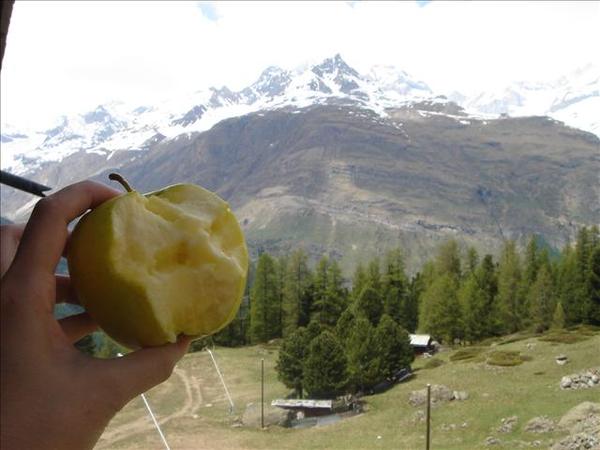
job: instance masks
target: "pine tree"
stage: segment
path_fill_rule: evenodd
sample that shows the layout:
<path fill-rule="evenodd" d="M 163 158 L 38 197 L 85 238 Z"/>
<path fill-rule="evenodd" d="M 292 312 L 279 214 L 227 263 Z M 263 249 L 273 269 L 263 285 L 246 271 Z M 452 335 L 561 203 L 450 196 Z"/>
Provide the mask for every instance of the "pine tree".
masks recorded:
<path fill-rule="evenodd" d="M 284 281 L 283 294 L 283 328 L 282 332 L 284 337 L 289 336 L 300 324 L 307 324 L 309 320 L 308 313 L 310 306 L 312 278 L 312 274 L 308 266 L 308 258 L 306 254 L 303 250 L 298 250 L 291 255 L 288 263 Z"/>
<path fill-rule="evenodd" d="M 465 275 L 467 276 L 475 271 L 479 264 L 479 258 L 477 250 L 472 246 L 468 248 L 466 258 L 466 271 Z"/>
<path fill-rule="evenodd" d="M 421 308 L 419 318 L 419 324 L 420 328 L 446 343 L 452 344 L 456 338 L 461 338 L 463 333 L 461 310 L 457 294 L 458 288 L 458 284 L 453 275 L 448 273 L 438 277 L 423 293 L 421 300 Z"/>
<path fill-rule="evenodd" d="M 460 253 L 458 244 L 455 239 L 451 239 L 439 246 L 435 262 L 436 271 L 438 275 L 449 275 L 457 281 L 461 278 L 462 274 L 461 268 Z"/>
<path fill-rule="evenodd" d="M 323 256 L 318 262 L 315 270 L 314 287 L 315 300 L 318 300 L 324 296 L 327 289 L 328 278 L 329 260 L 328 256 Z"/>
<path fill-rule="evenodd" d="M 598 225 L 593 225 L 590 229 L 589 237 L 590 241 L 590 247 L 592 251 L 600 247 L 600 226 Z"/>
<path fill-rule="evenodd" d="M 493 257 L 489 254 L 484 257 L 476 272 L 476 276 L 478 284 L 484 295 L 484 308 L 485 312 L 484 319 L 485 326 L 484 331 L 484 336 L 491 336 L 499 333 L 501 326 L 498 316 L 497 293 L 498 295 L 498 279 L 496 271 L 496 266 L 493 261 Z"/>
<path fill-rule="evenodd" d="M 363 265 L 359 263 L 355 270 L 352 281 L 352 292 L 351 294 L 353 301 L 357 299 L 364 288 L 368 282 L 368 276 L 366 271 Z"/>
<path fill-rule="evenodd" d="M 278 332 L 280 329 L 279 319 L 280 315 L 279 295 L 277 291 L 277 283 L 275 262 L 271 256 L 267 253 L 262 253 L 259 258 L 256 271 L 254 284 L 251 291 L 250 316 L 250 338 L 253 343 L 265 342 L 278 336 Z"/>
<path fill-rule="evenodd" d="M 564 311 L 561 302 L 557 302 L 553 315 L 552 320 L 552 328 L 558 329 L 562 329 L 565 328 L 566 319 Z"/>
<path fill-rule="evenodd" d="M 502 250 L 498 270 L 498 289 L 497 302 L 499 310 L 500 322 L 503 332 L 510 333 L 517 331 L 522 328 L 522 319 L 526 314 L 524 303 L 522 298 L 521 279 L 521 267 L 519 258 L 514 241 L 506 241 Z"/>
<path fill-rule="evenodd" d="M 537 331 L 542 331 L 548 329 L 552 321 L 552 315 L 555 305 L 555 298 L 553 281 L 547 265 L 543 265 L 539 269 L 536 279 L 529 293 L 530 297 L 529 302 L 531 313 L 532 322 Z"/>
<path fill-rule="evenodd" d="M 357 301 L 355 302 L 354 307 L 356 316 L 361 315 L 365 316 L 373 326 L 377 325 L 381 316 L 383 313 L 383 303 L 381 297 L 375 289 L 374 289 L 369 285 L 364 288 Z"/>
<path fill-rule="evenodd" d="M 433 282 L 437 279 L 438 275 L 435 262 L 434 260 L 428 260 L 423 264 L 421 272 L 419 277 L 421 293 L 422 293 L 433 284 Z"/>
<path fill-rule="evenodd" d="M 367 270 L 367 282 L 371 288 L 375 290 L 381 297 L 382 293 L 382 279 L 380 267 L 380 263 L 379 258 L 375 258 L 370 261 Z"/>
<path fill-rule="evenodd" d="M 280 338 L 283 334 L 284 305 L 284 293 L 285 281 L 289 257 L 287 255 L 283 255 L 278 257 L 275 263 L 275 271 L 276 287 L 278 310 L 278 328 L 276 334 Z"/>
<path fill-rule="evenodd" d="M 414 359 L 414 351 L 410 344 L 410 340 L 408 332 L 397 324 L 389 315 L 383 315 L 375 331 L 374 338 L 374 346 L 377 357 L 378 365 L 377 373 L 379 379 L 389 378 L 400 369 L 405 368 L 409 368 Z"/>
<path fill-rule="evenodd" d="M 589 298 L 591 294 L 589 291 L 590 264 L 592 251 L 593 251 L 590 236 L 590 231 L 584 226 L 578 233 L 575 248 L 575 254 L 577 273 L 577 282 L 576 289 L 574 293 L 574 300 L 580 312 L 580 321 L 586 321 Z"/>
<path fill-rule="evenodd" d="M 417 273 L 411 280 L 408 288 L 408 292 L 406 298 L 405 309 L 404 307 L 406 322 L 401 324 L 399 324 L 411 333 L 415 332 L 418 327 L 419 315 L 419 300 L 425 288 L 425 283 L 421 273 Z"/>
<path fill-rule="evenodd" d="M 589 299 L 586 310 L 586 321 L 591 324 L 600 325 L 600 245 L 597 244 L 590 257 L 590 267 L 588 279 L 588 290 L 590 293 Z"/>
<path fill-rule="evenodd" d="M 592 244 L 590 237 L 590 232 L 585 226 L 580 229 L 578 233 L 576 242 L 575 251 L 577 266 L 581 280 L 585 279 L 588 271 L 589 270 L 590 256 L 593 249 Z"/>
<path fill-rule="evenodd" d="M 527 287 L 531 287 L 534 283 L 536 279 L 539 268 L 540 263 L 539 258 L 539 251 L 537 243 L 537 239 L 535 236 L 531 236 L 526 247 L 524 261 L 523 280 Z"/>
<path fill-rule="evenodd" d="M 303 389 L 303 371 L 306 354 L 309 346 L 308 337 L 305 328 L 301 327 L 296 329 L 283 340 L 280 348 L 276 368 L 278 375 L 278 379 L 282 382 L 289 388 L 293 388 L 298 397 L 302 399 Z"/>
<path fill-rule="evenodd" d="M 349 385 L 353 391 L 363 390 L 376 384 L 380 379 L 378 369 L 380 364 L 374 340 L 374 329 L 369 320 L 362 315 L 358 315 L 353 322 L 346 344 L 346 353 L 348 364 Z"/>
<path fill-rule="evenodd" d="M 481 262 L 481 265 L 475 269 L 462 285 L 459 292 L 459 297 L 463 312 L 465 337 L 471 341 L 477 341 L 487 337 L 498 333 L 498 309 L 496 303 L 496 297 L 498 289 L 498 282 L 496 276 L 494 263 L 491 255 L 486 255 Z"/>
<path fill-rule="evenodd" d="M 467 279 L 459 291 L 459 297 L 463 312 L 463 318 L 465 338 L 469 341 L 476 341 L 480 340 L 488 335 L 488 312 L 486 309 L 486 302 L 485 293 L 478 283 L 476 274 L 472 273 Z"/>
<path fill-rule="evenodd" d="M 306 334 L 308 342 L 312 341 L 314 339 L 318 336 L 324 331 L 320 324 L 318 320 L 312 320 L 306 328 Z"/>
<path fill-rule="evenodd" d="M 554 276 L 554 261 L 551 260 L 549 249 L 546 246 L 539 251 L 538 260 L 538 267 L 540 268 L 545 265 L 550 271 L 553 276 Z"/>
<path fill-rule="evenodd" d="M 222 346 L 233 347 L 240 346 L 246 344 L 248 315 L 247 306 L 244 298 L 235 317 L 226 327 L 213 336 L 214 343 Z"/>
<path fill-rule="evenodd" d="M 341 393 L 347 382 L 347 362 L 344 350 L 333 333 L 324 331 L 310 343 L 303 370 L 304 388 L 307 392 L 310 398 L 334 398 Z"/>
<path fill-rule="evenodd" d="M 345 347 L 353 325 L 355 319 L 355 315 L 352 308 L 348 306 L 341 315 L 336 324 L 335 333 L 339 340 L 341 344 Z"/>
<path fill-rule="evenodd" d="M 391 251 L 386 255 L 385 266 L 385 273 L 383 279 L 383 289 L 384 309 L 385 313 L 389 315 L 398 323 L 405 328 L 409 328 L 414 320 L 412 308 L 408 301 L 408 281 L 404 269 L 404 263 L 402 254 L 399 248 Z"/>
<path fill-rule="evenodd" d="M 336 324 L 339 317 L 346 306 L 347 302 L 347 293 L 343 286 L 343 280 L 339 266 L 335 260 L 330 261 L 324 256 L 318 264 L 315 280 L 315 285 L 313 311 L 314 317 L 323 325 L 333 328 Z"/>
<path fill-rule="evenodd" d="M 317 264 L 315 272 L 313 293 L 314 297 L 314 301 L 311 310 L 311 322 L 315 317 L 320 321 L 319 313 L 323 305 L 327 303 L 328 282 L 329 260 L 327 256 L 323 256 Z"/>
<path fill-rule="evenodd" d="M 580 304 L 579 291 L 580 285 L 575 252 L 571 245 L 566 245 L 562 252 L 558 268 L 558 300 L 561 304 L 565 314 L 566 325 L 573 325 L 582 321 L 584 316 L 583 305 Z"/>
<path fill-rule="evenodd" d="M 484 291 L 487 297 L 489 298 L 488 303 L 491 303 L 492 299 L 497 295 L 498 287 L 498 283 L 495 264 L 494 264 L 492 255 L 487 254 L 482 261 L 476 273 L 478 282 L 480 286 Z"/>
<path fill-rule="evenodd" d="M 341 313 L 349 303 L 348 295 L 348 291 L 344 286 L 344 279 L 342 275 L 341 268 L 336 260 L 332 260 L 329 266 L 328 275 L 328 294 L 330 298 L 334 298 L 337 305 L 335 319 L 330 323 L 334 326 Z"/>

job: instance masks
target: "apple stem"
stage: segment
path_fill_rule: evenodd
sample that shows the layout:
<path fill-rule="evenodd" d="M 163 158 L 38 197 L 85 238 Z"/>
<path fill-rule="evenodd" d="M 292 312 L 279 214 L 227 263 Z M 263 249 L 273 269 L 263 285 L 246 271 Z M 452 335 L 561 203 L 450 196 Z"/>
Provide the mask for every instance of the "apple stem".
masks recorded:
<path fill-rule="evenodd" d="M 117 173 L 110 173 L 108 177 L 109 177 L 110 180 L 116 181 L 122 185 L 124 189 L 128 192 L 132 192 L 133 190 L 130 185 L 126 180 L 124 177 Z"/>

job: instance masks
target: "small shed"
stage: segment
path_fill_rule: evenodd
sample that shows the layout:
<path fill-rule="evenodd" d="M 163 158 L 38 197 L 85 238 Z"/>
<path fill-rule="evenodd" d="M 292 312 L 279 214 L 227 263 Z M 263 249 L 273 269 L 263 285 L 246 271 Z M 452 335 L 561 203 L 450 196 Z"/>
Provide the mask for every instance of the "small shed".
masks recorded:
<path fill-rule="evenodd" d="M 296 413 L 301 412 L 303 417 L 311 417 L 332 414 L 334 411 L 334 401 L 332 400 L 295 399 L 276 399 L 272 401 L 271 405 L 296 412 Z"/>
<path fill-rule="evenodd" d="M 410 334 L 410 344 L 413 348 L 416 354 L 421 354 L 426 352 L 430 352 L 435 350 L 431 336 L 427 334 Z"/>

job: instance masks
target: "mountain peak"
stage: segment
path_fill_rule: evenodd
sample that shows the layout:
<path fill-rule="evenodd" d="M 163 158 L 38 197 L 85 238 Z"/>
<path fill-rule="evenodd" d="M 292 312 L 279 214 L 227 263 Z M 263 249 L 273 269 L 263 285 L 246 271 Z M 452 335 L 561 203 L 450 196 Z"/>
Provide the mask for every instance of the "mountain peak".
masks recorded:
<path fill-rule="evenodd" d="M 104 122 L 109 120 L 111 116 L 104 106 L 98 105 L 94 110 L 84 114 L 82 116 L 84 120 L 87 124 Z"/>
<path fill-rule="evenodd" d="M 268 66 L 261 74 L 256 82 L 251 87 L 254 91 L 260 95 L 265 95 L 273 97 L 283 93 L 291 81 L 291 77 L 289 72 L 277 66 Z"/>
<path fill-rule="evenodd" d="M 313 67 L 312 71 L 319 76 L 322 77 L 326 74 L 342 74 L 352 76 L 358 78 L 359 76 L 358 72 L 354 69 L 348 65 L 342 57 L 340 53 L 337 53 L 334 57 L 328 58 L 319 64 Z"/>
<path fill-rule="evenodd" d="M 419 92 L 423 95 L 431 95 L 432 91 L 426 83 L 422 81 L 413 78 L 408 73 L 393 66 L 387 65 L 377 65 L 372 67 L 368 75 L 368 78 L 378 84 L 381 89 L 395 91 L 404 95 L 411 93 Z"/>

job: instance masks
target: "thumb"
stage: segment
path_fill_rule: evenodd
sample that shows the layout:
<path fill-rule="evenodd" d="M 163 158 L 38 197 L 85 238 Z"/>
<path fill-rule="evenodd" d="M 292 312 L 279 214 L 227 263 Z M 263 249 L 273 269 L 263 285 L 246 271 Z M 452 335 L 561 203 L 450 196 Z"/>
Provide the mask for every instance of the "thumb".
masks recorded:
<path fill-rule="evenodd" d="M 186 353 L 192 338 L 187 336 L 181 336 L 176 343 L 155 347 L 144 348 L 131 353 L 123 357 L 104 361 L 103 373 L 112 381 L 115 393 L 119 396 L 119 400 L 124 404 L 155 386 L 161 383 L 169 378 L 176 364 Z"/>

